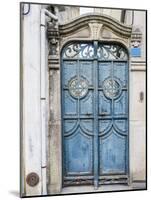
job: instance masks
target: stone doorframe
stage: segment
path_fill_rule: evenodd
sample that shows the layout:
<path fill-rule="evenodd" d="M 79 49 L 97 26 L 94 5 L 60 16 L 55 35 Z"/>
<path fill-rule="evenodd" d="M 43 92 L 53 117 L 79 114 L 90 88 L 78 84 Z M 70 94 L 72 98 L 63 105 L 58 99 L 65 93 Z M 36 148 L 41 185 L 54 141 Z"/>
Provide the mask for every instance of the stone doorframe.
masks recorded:
<path fill-rule="evenodd" d="M 56 194 L 61 192 L 62 188 L 62 153 L 61 118 L 61 91 L 60 87 L 61 83 L 60 79 L 61 79 L 60 73 L 61 69 L 61 64 L 60 60 L 61 52 L 63 48 L 68 42 L 73 41 L 89 41 L 96 40 L 106 42 L 117 42 L 123 44 L 129 53 L 130 44 L 131 40 L 132 27 L 121 23 L 118 21 L 108 16 L 100 14 L 94 13 L 90 13 L 88 14 L 79 16 L 70 22 L 65 24 L 61 24 L 59 25 L 49 21 L 47 31 L 49 46 L 48 64 L 49 74 L 49 105 L 50 111 L 49 123 L 49 127 L 47 151 L 48 156 L 47 173 L 47 178 L 48 194 Z M 131 158 L 131 142 L 130 144 L 131 139 L 128 140 L 130 145 L 129 152 L 129 158 Z M 131 169 L 131 163 L 131 159 L 129 159 L 129 168 Z M 131 90 L 128 95 L 131 96 Z M 130 65 L 130 57 L 129 59 L 129 67 Z M 129 131 L 129 138 L 131 135 Z M 131 176 L 131 170 L 130 171 L 130 178 Z M 130 113 L 131 107 L 129 111 Z M 129 103 L 130 105 L 130 98 Z M 130 72 L 129 75 L 130 78 Z"/>

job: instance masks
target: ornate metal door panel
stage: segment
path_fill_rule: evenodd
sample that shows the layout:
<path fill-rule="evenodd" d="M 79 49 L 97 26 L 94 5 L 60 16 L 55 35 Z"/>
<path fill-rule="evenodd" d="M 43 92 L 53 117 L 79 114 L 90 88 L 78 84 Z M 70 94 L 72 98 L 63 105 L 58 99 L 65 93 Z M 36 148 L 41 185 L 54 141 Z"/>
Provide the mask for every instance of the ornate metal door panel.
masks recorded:
<path fill-rule="evenodd" d="M 128 113 L 128 71 L 127 62 L 121 61 L 110 61 L 108 62 L 99 62 L 99 78 L 98 76 L 99 82 L 99 150 L 100 166 L 99 164 L 100 172 L 100 180 L 102 180 L 102 183 L 106 183 L 109 181 L 116 182 L 118 181 L 125 182 L 126 177 L 122 176 L 114 176 L 117 175 L 127 175 L 128 173 Z M 114 175 L 111 180 L 110 175 Z M 107 175 L 105 178 L 101 175 Z"/>
<path fill-rule="evenodd" d="M 79 42 L 71 43 L 63 49 L 62 56 L 62 123 L 63 145 L 63 181 L 64 185 L 69 184 L 94 184 L 97 188 L 98 184 L 109 183 L 111 179 L 114 181 L 119 182 L 124 180 L 128 173 L 128 101 L 128 76 L 127 55 L 124 48 L 122 46 L 114 44 L 111 45 L 98 43 L 97 41 L 90 43 L 83 43 Z"/>

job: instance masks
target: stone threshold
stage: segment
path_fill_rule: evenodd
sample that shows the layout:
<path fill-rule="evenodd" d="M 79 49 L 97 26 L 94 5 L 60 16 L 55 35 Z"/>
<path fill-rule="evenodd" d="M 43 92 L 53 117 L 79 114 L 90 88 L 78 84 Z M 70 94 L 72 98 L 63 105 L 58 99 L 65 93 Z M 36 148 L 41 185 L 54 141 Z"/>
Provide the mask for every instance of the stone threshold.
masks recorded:
<path fill-rule="evenodd" d="M 94 186 L 70 186 L 62 188 L 62 190 L 60 194 L 68 194 L 81 193 L 98 192 L 107 192 L 114 191 L 135 190 L 145 190 L 146 188 L 146 182 L 133 182 L 130 186 L 128 185 L 122 184 L 106 185 L 101 185 L 101 186 L 97 188 L 99 189 L 94 189 Z"/>

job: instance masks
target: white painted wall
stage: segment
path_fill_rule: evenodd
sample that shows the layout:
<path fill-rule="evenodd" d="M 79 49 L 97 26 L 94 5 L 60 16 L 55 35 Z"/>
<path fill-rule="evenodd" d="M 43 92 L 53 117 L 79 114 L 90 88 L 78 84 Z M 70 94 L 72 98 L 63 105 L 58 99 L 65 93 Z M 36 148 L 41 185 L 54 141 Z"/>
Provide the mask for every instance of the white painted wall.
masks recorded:
<path fill-rule="evenodd" d="M 41 140 L 41 128 L 40 93 L 40 13 L 41 5 L 31 5 L 29 14 L 22 16 L 22 20 L 23 36 L 22 34 L 23 41 L 22 45 L 23 59 L 23 151 L 24 161 L 23 165 L 24 183 L 25 191 L 26 195 L 36 195 L 41 194 Z M 26 176 L 32 172 L 36 172 L 39 176 L 40 180 L 37 186 L 31 188 L 26 182 Z"/>
<path fill-rule="evenodd" d="M 145 71 L 135 71 L 131 72 L 131 97 L 130 95 L 131 108 L 130 119 L 131 117 L 130 126 L 130 132 L 131 146 L 131 150 L 132 154 L 131 155 L 132 169 L 132 179 L 133 181 L 137 180 L 145 180 L 146 168 L 146 164 L 145 166 L 146 160 L 146 130 L 145 126 L 146 122 L 146 113 L 145 106 L 146 102 L 145 93 L 146 89 L 145 88 Z M 144 100 L 140 102 L 140 92 L 144 92 Z M 138 66 L 144 70 L 145 66 Z M 136 70 L 136 65 L 135 68 Z"/>

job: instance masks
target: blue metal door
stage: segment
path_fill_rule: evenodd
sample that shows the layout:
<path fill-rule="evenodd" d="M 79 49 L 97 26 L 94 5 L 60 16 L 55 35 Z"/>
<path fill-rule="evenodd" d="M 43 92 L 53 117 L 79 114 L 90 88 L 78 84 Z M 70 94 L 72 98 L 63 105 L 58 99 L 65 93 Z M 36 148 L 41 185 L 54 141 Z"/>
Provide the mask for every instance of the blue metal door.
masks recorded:
<path fill-rule="evenodd" d="M 91 42 L 73 42 L 64 47 L 62 53 L 62 130 L 63 152 L 63 185 L 92 184 L 97 188 L 99 184 L 122 183 L 127 182 L 128 178 L 128 61 L 128 57 L 125 49 L 122 45 L 102 43 L 97 41 Z"/>

